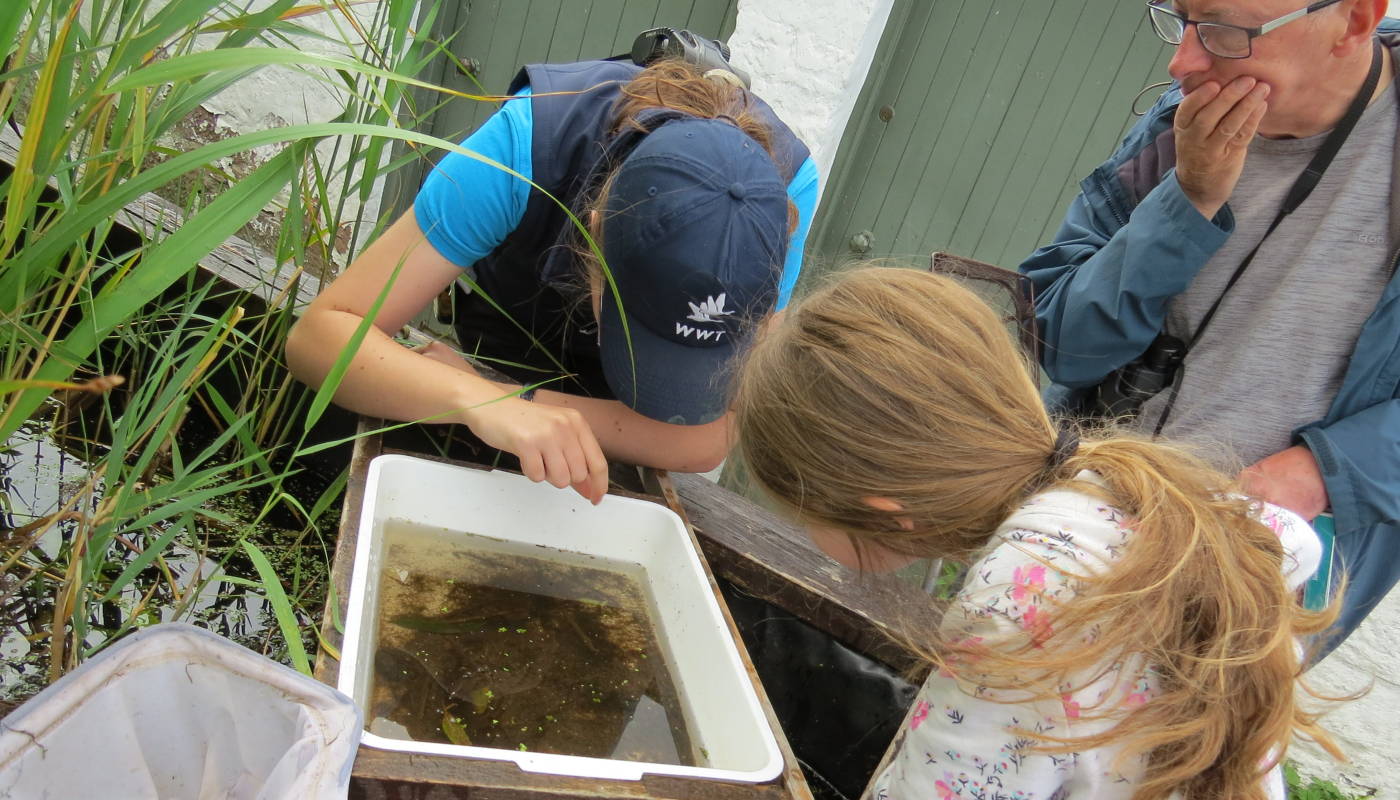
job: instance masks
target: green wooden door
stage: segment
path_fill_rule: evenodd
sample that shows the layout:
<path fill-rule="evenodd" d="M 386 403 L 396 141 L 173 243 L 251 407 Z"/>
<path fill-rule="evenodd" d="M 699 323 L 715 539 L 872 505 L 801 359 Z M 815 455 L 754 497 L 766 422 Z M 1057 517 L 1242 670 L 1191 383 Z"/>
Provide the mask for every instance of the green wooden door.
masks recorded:
<path fill-rule="evenodd" d="M 478 67 L 475 78 L 463 74 L 453 65 L 444 69 L 441 79 L 445 87 L 471 93 L 504 94 L 521 66 L 527 63 L 564 62 L 607 57 L 629 51 L 636 36 L 646 29 L 661 26 L 690 30 L 707 38 L 727 39 L 734 29 L 737 0 L 461 0 L 452 19 L 439 28 L 455 57 Z M 492 104 L 453 99 L 434 116 L 434 135 L 455 140 L 475 129 L 496 109 Z"/>
<path fill-rule="evenodd" d="M 1129 107 L 1145 85 L 1164 79 L 1170 49 L 1151 31 L 1143 4 L 1137 0 L 897 0 L 878 56 L 844 135 L 808 252 L 829 260 L 853 256 L 852 237 L 868 231 L 871 248 L 862 256 L 925 260 L 939 250 L 1012 268 L 1053 234 L 1084 176 L 1110 155 L 1134 119 Z M 1151 105 L 1152 93 L 1139 106 Z"/>

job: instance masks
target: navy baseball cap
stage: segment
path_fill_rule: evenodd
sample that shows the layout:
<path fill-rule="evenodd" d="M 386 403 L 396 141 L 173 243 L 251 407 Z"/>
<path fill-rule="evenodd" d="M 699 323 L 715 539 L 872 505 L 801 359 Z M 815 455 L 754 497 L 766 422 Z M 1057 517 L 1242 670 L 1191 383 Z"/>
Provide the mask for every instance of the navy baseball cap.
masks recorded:
<path fill-rule="evenodd" d="M 604 285 L 600 321 L 601 361 L 608 384 L 621 402 L 647 417 L 672 424 L 698 425 L 718 420 L 726 411 L 734 357 L 752 334 L 751 328 L 774 306 L 788 243 L 788 199 L 785 185 L 765 149 L 736 126 L 721 119 L 695 118 L 670 121 L 645 137 L 622 164 L 611 185 L 603 227 L 603 253 L 622 300 L 621 309 L 611 287 Z"/>

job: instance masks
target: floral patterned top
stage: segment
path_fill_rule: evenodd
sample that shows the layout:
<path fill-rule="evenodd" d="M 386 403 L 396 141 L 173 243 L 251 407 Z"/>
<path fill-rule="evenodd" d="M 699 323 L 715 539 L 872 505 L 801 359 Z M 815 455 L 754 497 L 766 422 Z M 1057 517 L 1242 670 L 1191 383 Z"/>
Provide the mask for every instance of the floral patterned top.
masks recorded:
<path fill-rule="evenodd" d="M 1065 682 L 1059 702 L 996 703 L 986 689 L 965 693 L 949 673 L 930 675 L 919 694 L 896 755 L 871 788 L 875 800 L 1128 800 L 1143 772 L 1142 758 L 1115 765 L 1119 746 L 1052 756 L 1032 749 L 1035 742 L 1017 731 L 1050 732 L 1056 736 L 1098 734 L 1113 724 L 1110 720 L 1079 718 L 1080 707 L 1109 708 L 1140 705 L 1152 697 L 1155 683 L 1152 669 L 1131 656 L 1086 685 Z M 1034 496 L 998 528 L 982 558 L 969 568 L 965 586 L 943 619 L 942 634 L 952 640 L 1000 639 L 1021 633 L 1041 642 L 1054 635 L 1045 609 L 1074 590 L 1074 572 L 1099 574 L 1115 560 L 1132 535 L 1123 512 L 1088 494 L 1064 488 Z M 1291 588 L 1299 589 L 1319 566 L 1322 549 L 1314 531 L 1300 516 L 1276 506 L 1261 504 L 1260 519 L 1278 533 L 1285 548 L 1285 570 Z M 1276 768 L 1267 778 L 1270 798 L 1285 798 L 1281 772 Z M 1077 479 L 1100 484 L 1097 474 L 1085 471 Z"/>

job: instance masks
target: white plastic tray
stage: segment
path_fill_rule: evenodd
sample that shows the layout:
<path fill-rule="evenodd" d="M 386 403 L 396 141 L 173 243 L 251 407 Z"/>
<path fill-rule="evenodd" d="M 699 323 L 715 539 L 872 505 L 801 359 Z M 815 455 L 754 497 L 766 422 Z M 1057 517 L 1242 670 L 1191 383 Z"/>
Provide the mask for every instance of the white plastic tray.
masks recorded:
<path fill-rule="evenodd" d="M 575 494 L 510 473 L 469 469 L 398 455 L 376 457 L 369 466 L 351 585 L 338 689 L 367 707 L 374 656 L 375 625 L 385 520 L 395 520 L 613 559 L 641 566 L 656 604 L 658 635 L 666 643 L 672 675 L 683 702 L 695 751 L 706 754 L 706 766 L 691 767 L 390 739 L 364 731 L 363 744 L 386 750 L 511 761 L 525 771 L 591 778 L 638 780 L 645 774 L 673 775 L 732 782 L 759 783 L 775 780 L 784 770 L 781 755 L 683 522 L 666 507 L 647 502 L 608 495 L 596 508 Z"/>

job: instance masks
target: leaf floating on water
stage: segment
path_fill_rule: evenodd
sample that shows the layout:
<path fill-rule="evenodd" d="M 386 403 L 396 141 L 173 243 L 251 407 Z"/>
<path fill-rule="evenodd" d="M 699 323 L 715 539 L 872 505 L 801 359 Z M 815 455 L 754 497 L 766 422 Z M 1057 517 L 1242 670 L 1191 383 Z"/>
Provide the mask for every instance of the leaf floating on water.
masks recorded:
<path fill-rule="evenodd" d="M 410 574 L 408 570 L 397 569 L 399 570 L 395 570 L 396 575 L 401 582 L 406 584 L 408 580 Z"/>
<path fill-rule="evenodd" d="M 451 711 L 446 711 L 443 717 L 441 729 L 452 744 L 471 747 L 472 743 L 460 719 L 451 716 Z"/>
<path fill-rule="evenodd" d="M 470 695 L 470 699 L 474 706 L 477 713 L 482 713 L 490 705 L 490 701 L 494 695 L 488 688 L 479 688 L 472 691 Z"/>
<path fill-rule="evenodd" d="M 392 619 L 393 624 L 418 632 L 447 635 L 462 634 L 467 633 L 481 629 L 486 623 L 482 620 L 461 620 L 404 616 Z"/>

